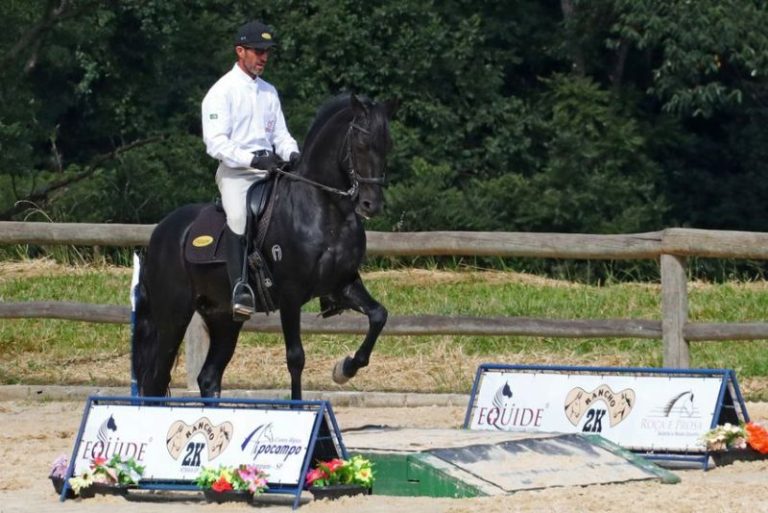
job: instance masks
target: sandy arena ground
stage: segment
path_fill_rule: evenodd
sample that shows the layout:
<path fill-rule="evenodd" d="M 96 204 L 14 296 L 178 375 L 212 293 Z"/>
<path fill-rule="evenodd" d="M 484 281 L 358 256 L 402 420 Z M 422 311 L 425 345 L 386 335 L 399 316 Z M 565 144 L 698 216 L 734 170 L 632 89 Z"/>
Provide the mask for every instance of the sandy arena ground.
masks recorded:
<path fill-rule="evenodd" d="M 345 511 L 381 513 L 386 512 L 453 513 L 503 513 L 521 511 L 569 512 L 576 511 L 599 512 L 661 511 L 670 512 L 720 512 L 733 511 L 768 512 L 768 460 L 753 462 L 740 462 L 707 471 L 696 470 L 674 471 L 683 479 L 680 484 L 668 485 L 653 481 L 561 488 L 520 492 L 509 496 L 465 499 L 444 499 L 374 496 L 347 498 L 332 502 L 322 501 L 304 503 L 299 510 L 306 513 L 327 513 Z M 158 513 L 178 513 L 242 511 L 289 512 L 291 505 L 275 504 L 252 506 L 232 503 L 219 505 L 204 503 L 201 495 L 185 496 L 177 500 L 160 502 L 130 501 L 120 497 L 98 496 L 92 499 L 59 502 L 47 477 L 50 464 L 58 455 L 70 452 L 83 410 L 83 404 L 78 402 L 0 401 L 0 424 L 2 428 L 0 451 L 0 513 L 25 512 L 63 512 Z M 410 408 L 334 408 L 342 430 L 368 424 L 414 427 L 458 428 L 463 421 L 464 407 L 432 407 Z M 768 418 L 768 403 L 747 403 L 751 419 L 765 423 Z"/>

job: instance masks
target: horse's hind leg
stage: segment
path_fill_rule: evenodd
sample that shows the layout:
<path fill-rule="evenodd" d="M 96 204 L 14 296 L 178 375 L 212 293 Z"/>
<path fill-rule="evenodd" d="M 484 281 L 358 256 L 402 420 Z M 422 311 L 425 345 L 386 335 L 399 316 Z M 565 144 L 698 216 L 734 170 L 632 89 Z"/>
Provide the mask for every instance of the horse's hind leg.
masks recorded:
<path fill-rule="evenodd" d="M 202 368 L 197 378 L 200 393 L 202 397 L 220 397 L 222 385 L 223 374 L 234 353 L 242 323 L 234 322 L 231 317 L 231 311 L 223 314 L 209 315 L 203 314 L 210 336 L 209 350 Z"/>
<path fill-rule="evenodd" d="M 369 318 L 369 329 L 363 342 L 352 358 L 348 356 L 337 362 L 333 370 L 333 380 L 339 384 L 343 384 L 356 375 L 359 369 L 368 365 L 370 356 L 378 337 L 386 322 L 388 313 L 385 307 L 373 299 L 358 276 L 356 280 L 346 287 L 339 298 L 344 305 L 363 313 Z"/>
<path fill-rule="evenodd" d="M 187 325 L 191 319 L 193 309 L 189 308 L 189 315 L 184 315 L 180 317 L 177 311 L 173 321 L 166 320 L 158 323 L 156 345 L 150 357 L 153 361 L 143 376 L 137 376 L 139 384 L 141 395 L 146 396 L 164 396 L 168 394 L 171 378 L 171 371 L 175 363 L 180 345 L 183 339 Z"/>
<path fill-rule="evenodd" d="M 150 295 L 145 279 L 141 284 L 141 294 L 137 302 L 136 323 L 134 330 L 133 367 L 140 395 L 145 396 L 167 396 L 171 378 L 171 371 L 176 359 L 178 350 L 194 310 L 190 294 L 177 294 L 169 297 L 162 284 L 154 286 L 156 293 Z"/>

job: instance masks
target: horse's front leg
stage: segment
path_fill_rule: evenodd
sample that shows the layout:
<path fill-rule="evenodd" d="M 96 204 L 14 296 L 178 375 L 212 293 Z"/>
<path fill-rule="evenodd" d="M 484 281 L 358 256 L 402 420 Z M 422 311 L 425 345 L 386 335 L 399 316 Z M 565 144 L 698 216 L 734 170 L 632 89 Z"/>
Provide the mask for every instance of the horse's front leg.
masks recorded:
<path fill-rule="evenodd" d="M 363 313 L 369 318 L 369 328 L 364 341 L 352 357 L 347 356 L 335 364 L 333 371 L 333 380 L 339 384 L 343 384 L 356 375 L 360 368 L 367 366 L 375 344 L 387 320 L 388 313 L 385 307 L 373 299 L 358 276 L 356 280 L 349 285 L 343 290 L 340 298 L 346 306 Z"/>
<path fill-rule="evenodd" d="M 305 362 L 305 355 L 301 339 L 301 305 L 295 301 L 285 300 L 281 300 L 280 307 L 280 313 L 282 328 L 286 350 L 286 361 L 291 380 L 291 399 L 296 400 L 301 400 L 302 396 L 302 384 L 301 380 Z"/>

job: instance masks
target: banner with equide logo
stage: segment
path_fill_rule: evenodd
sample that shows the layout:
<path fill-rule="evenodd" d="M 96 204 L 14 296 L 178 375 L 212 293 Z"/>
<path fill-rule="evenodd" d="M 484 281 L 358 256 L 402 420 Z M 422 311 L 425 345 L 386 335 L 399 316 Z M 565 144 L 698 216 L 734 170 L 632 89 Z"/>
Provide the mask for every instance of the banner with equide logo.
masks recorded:
<path fill-rule="evenodd" d="M 330 404 L 324 401 L 271 401 L 231 399 L 124 398 L 90 397 L 87 403 L 71 462 L 69 475 L 77 475 L 88 469 L 95 457 L 110 458 L 117 453 L 123 460 L 132 458 L 145 468 L 140 485 L 155 483 L 193 483 L 203 467 L 254 465 L 266 472 L 270 489 L 300 494 L 308 467 L 316 459 L 326 460 L 347 455 Z"/>
<path fill-rule="evenodd" d="M 465 427 L 474 430 L 528 431 L 597 434 L 628 449 L 651 452 L 705 453 L 705 448 L 699 438 L 718 423 L 729 421 L 735 423 L 748 418 L 741 394 L 731 370 L 701 370 L 520 366 L 488 365 L 479 367 L 465 421 Z"/>
<path fill-rule="evenodd" d="M 146 467 L 144 474 L 145 479 L 170 480 L 194 480 L 203 466 L 237 466 L 241 464 L 255 465 L 268 473 L 270 483 L 293 484 L 298 483 L 316 417 L 315 413 L 310 411 L 205 408 L 172 408 L 156 407 L 139 409 L 126 405 L 92 404 L 75 463 L 76 475 L 88 468 L 92 459 L 97 456 L 111 457 L 117 453 L 124 459 L 132 457 Z"/>

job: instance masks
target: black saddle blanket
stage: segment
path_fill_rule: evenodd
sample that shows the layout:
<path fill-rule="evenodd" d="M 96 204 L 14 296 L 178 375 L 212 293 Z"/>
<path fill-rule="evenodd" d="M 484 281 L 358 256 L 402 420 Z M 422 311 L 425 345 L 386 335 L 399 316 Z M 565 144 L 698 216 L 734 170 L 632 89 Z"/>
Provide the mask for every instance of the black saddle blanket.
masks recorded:
<path fill-rule="evenodd" d="M 225 242 L 222 236 L 226 225 L 226 218 L 223 210 L 220 206 L 211 204 L 203 208 L 191 225 L 185 244 L 185 257 L 188 262 L 198 264 L 226 262 Z M 250 237 L 252 228 L 266 209 L 271 199 L 274 180 L 270 177 L 254 183 L 250 188 L 247 194 L 247 203 L 250 210 L 246 236 Z"/>
<path fill-rule="evenodd" d="M 224 246 L 223 234 L 226 224 L 225 213 L 215 205 L 210 205 L 203 208 L 191 226 L 185 244 L 185 257 L 188 262 L 197 264 L 212 263 L 222 263 L 226 261 L 226 254 Z"/>

